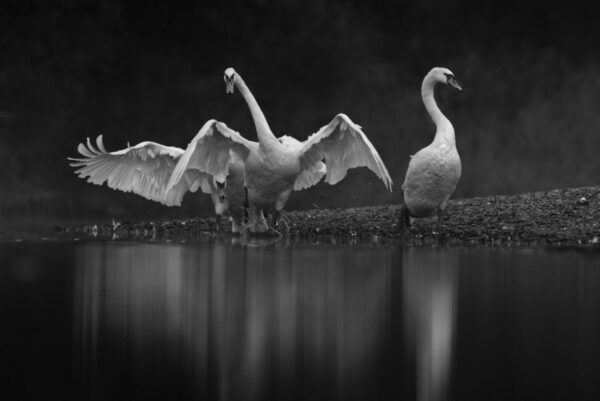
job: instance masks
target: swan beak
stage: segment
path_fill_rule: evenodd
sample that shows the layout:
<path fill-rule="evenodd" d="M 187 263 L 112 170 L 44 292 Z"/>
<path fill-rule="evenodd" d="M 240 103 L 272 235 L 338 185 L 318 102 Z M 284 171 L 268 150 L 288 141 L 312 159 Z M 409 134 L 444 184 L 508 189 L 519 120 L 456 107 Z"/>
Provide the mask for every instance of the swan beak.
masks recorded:
<path fill-rule="evenodd" d="M 462 91 L 462 88 L 459 82 L 452 76 L 450 77 L 449 77 L 447 82 L 448 82 L 449 85 L 461 91 Z"/>
<path fill-rule="evenodd" d="M 225 192 L 226 183 L 224 183 L 216 182 L 217 186 L 217 193 L 220 201 L 223 203 L 225 200 L 226 199 Z"/>
<path fill-rule="evenodd" d="M 226 88 L 226 93 L 229 94 L 233 94 L 234 92 L 234 80 L 232 76 L 229 80 L 226 76 L 225 80 Z"/>

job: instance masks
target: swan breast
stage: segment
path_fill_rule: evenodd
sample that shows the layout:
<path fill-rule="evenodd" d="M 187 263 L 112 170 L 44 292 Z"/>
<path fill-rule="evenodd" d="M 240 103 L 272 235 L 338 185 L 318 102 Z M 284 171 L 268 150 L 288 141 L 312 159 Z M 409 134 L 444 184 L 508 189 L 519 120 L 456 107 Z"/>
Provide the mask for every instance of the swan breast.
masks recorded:
<path fill-rule="evenodd" d="M 403 186 L 404 201 L 411 214 L 416 217 L 425 217 L 430 215 L 446 202 L 454 190 L 461 176 L 461 161 L 455 146 L 428 146 L 413 156 L 410 161 Z"/>
<path fill-rule="evenodd" d="M 282 193 L 288 192 L 292 189 L 296 178 L 300 171 L 300 164 L 296 150 L 281 148 L 276 152 L 268 153 L 261 152 L 251 153 L 247 159 L 245 165 L 245 183 L 248 189 L 248 195 L 250 204 L 267 210 L 273 207 Z"/>

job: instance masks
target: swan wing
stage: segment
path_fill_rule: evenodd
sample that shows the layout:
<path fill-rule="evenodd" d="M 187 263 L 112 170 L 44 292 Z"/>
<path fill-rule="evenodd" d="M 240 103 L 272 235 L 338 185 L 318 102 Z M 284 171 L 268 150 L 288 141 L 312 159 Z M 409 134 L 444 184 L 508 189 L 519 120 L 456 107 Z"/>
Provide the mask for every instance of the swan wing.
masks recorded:
<path fill-rule="evenodd" d="M 224 182 L 228 173 L 228 166 L 234 156 L 245 162 L 250 151 L 258 147 L 258 143 L 247 140 L 237 132 L 227 127 L 224 123 L 213 120 L 209 120 L 204 125 L 190 143 L 177 162 L 172 174 L 167 185 L 167 191 L 179 184 L 186 171 L 195 170 L 203 173 L 207 173 L 214 177 L 218 182 Z"/>
<path fill-rule="evenodd" d="M 185 177 L 179 184 L 166 193 L 166 185 L 177 161 L 185 151 L 180 148 L 166 146 L 152 142 L 142 142 L 134 146 L 113 152 L 108 152 L 104 147 L 102 135 L 96 138 L 96 148 L 88 138 L 86 144 L 79 144 L 78 150 L 82 157 L 78 158 L 67 158 L 72 161 L 71 166 L 78 168 L 75 172 L 80 178 L 87 178 L 87 181 L 94 184 L 101 185 L 106 182 L 108 187 L 126 192 L 132 192 L 151 200 L 159 202 L 168 206 L 180 205 L 183 197 L 187 191 L 195 192 L 199 187 L 205 192 L 210 193 L 211 176 L 195 171 L 186 172 Z"/>
<path fill-rule="evenodd" d="M 326 167 L 324 163 L 319 161 L 304 168 L 303 168 L 296 178 L 293 188 L 295 190 L 300 190 L 308 188 L 318 183 L 326 173 Z M 304 144 L 304 143 L 290 136 L 285 135 L 278 138 L 278 141 L 284 146 L 290 150 L 300 152 Z"/>
<path fill-rule="evenodd" d="M 302 169 L 296 178 L 293 188 L 296 191 L 308 188 L 318 183 L 326 173 L 326 168 L 324 163 L 320 161 L 310 165 L 305 169 Z M 292 137 L 285 135 L 278 138 L 279 142 L 290 150 L 299 151 L 303 148 L 303 143 Z"/>
<path fill-rule="evenodd" d="M 308 188 L 317 184 L 325 175 L 327 171 L 326 163 L 319 161 L 310 165 L 299 174 L 296 178 L 293 189 L 296 190 L 300 190 Z"/>
<path fill-rule="evenodd" d="M 302 170 L 309 170 L 316 164 L 324 159 L 326 163 L 325 182 L 334 185 L 345 177 L 348 169 L 362 166 L 366 166 L 376 174 L 391 192 L 392 181 L 388 171 L 375 148 L 363 132 L 360 126 L 352 122 L 350 118 L 344 114 L 340 113 L 328 124 L 312 135 L 304 142 L 300 154 L 300 162 Z"/>

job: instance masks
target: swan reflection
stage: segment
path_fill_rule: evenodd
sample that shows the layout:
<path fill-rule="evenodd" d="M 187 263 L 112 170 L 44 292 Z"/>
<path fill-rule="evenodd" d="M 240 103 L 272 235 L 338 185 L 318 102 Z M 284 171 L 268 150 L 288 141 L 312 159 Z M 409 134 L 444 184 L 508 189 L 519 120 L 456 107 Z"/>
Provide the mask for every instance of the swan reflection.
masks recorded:
<path fill-rule="evenodd" d="M 263 249 L 221 245 L 195 245 L 90 243 L 82 247 L 78 256 L 80 268 L 75 287 L 75 342 L 80 352 L 79 365 L 85 389 L 126 392 L 129 397 L 139 398 L 143 395 L 185 394 L 214 399 L 316 398 L 341 399 L 365 398 L 378 389 L 372 373 L 386 351 L 388 290 L 392 252 L 365 248 L 327 248 L 317 252 L 307 247 Z M 126 389 L 106 384 L 119 384 L 126 377 Z M 102 394 L 108 399 L 116 394 Z"/>
<path fill-rule="evenodd" d="M 433 401 L 446 399 L 450 377 L 454 323 L 456 318 L 457 278 L 458 265 L 457 254 L 453 254 L 447 250 L 435 252 L 429 249 L 409 248 L 403 253 L 403 269 L 404 323 L 407 334 L 407 344 L 408 354 L 413 356 L 415 363 L 417 400 L 428 400 Z"/>

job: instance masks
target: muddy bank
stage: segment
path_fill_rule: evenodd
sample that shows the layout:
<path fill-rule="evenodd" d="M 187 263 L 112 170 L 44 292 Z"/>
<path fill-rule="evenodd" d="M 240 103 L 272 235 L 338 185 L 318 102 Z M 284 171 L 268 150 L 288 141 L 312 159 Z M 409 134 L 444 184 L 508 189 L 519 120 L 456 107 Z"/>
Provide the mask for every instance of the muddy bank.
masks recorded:
<path fill-rule="evenodd" d="M 285 217 L 288 223 L 288 240 L 298 239 L 310 242 L 367 242 L 382 243 L 393 242 L 417 245 L 522 246 L 579 246 L 600 248 L 600 187 L 587 187 L 507 196 L 493 196 L 454 200 L 449 201 L 446 216 L 439 232 L 434 232 L 436 218 L 413 219 L 411 228 L 403 235 L 398 229 L 399 206 L 395 205 L 341 209 L 318 209 L 286 212 Z M 88 235 L 124 239 L 161 240 L 200 240 L 229 235 L 230 224 L 224 220 L 217 224 L 216 218 L 194 218 L 189 220 L 171 221 L 154 221 L 142 223 L 116 222 L 110 225 L 97 225 L 80 228 Z"/>

